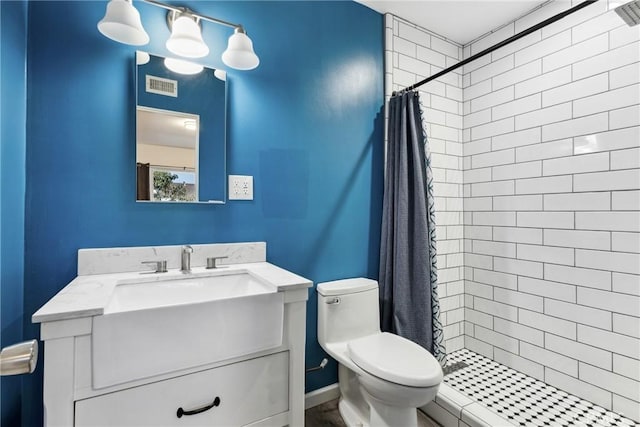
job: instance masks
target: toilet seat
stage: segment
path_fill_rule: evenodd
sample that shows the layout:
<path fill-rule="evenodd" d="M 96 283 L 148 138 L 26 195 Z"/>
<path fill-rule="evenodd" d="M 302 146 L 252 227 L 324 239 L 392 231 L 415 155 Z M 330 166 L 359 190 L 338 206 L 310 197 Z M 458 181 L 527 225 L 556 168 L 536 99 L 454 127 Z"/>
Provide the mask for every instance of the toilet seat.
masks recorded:
<path fill-rule="evenodd" d="M 438 362 L 426 349 L 411 341 L 397 335 L 388 333 L 377 333 L 348 342 L 347 347 L 350 358 L 358 367 L 375 376 L 393 383 L 414 387 L 429 387 L 438 385 L 442 380 L 442 370 Z"/>

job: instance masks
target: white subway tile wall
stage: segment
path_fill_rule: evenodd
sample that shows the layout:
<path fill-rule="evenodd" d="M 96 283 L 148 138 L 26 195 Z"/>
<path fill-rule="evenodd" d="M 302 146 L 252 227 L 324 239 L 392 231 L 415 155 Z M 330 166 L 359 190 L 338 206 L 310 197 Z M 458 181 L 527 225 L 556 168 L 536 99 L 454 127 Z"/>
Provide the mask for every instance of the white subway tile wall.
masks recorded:
<path fill-rule="evenodd" d="M 440 275 L 448 351 L 464 347 L 640 422 L 640 31 L 626 26 L 615 14 L 611 0 L 603 0 L 468 65 L 444 78 L 420 87 L 428 130 L 434 139 L 431 145 L 436 185 L 439 248 L 444 257 Z M 439 70 L 443 62 L 449 65 L 569 7 L 555 0 L 464 48 L 394 16 L 387 15 L 387 96 Z"/>
<path fill-rule="evenodd" d="M 441 320 L 444 326 L 445 344 L 448 353 L 464 347 L 464 284 L 463 231 L 462 148 L 463 109 L 462 69 L 420 88 L 420 95 L 432 159 L 432 166 L 434 174 L 434 191 L 437 196 L 436 209 L 439 292 L 441 303 Z M 426 30 L 388 14 L 385 17 L 386 42 L 385 46 L 386 68 L 385 91 L 387 101 L 393 92 L 404 88 L 453 63 L 462 59 L 462 47 Z M 491 121 L 490 109 L 474 120 L 478 124 Z M 476 90 L 478 94 L 491 92 L 491 81 Z M 486 139 L 487 148 L 478 148 L 483 152 L 490 152 L 490 140 Z M 485 103 L 492 103 L 491 99 L 487 99 Z"/>
<path fill-rule="evenodd" d="M 518 50 L 492 56 L 497 59 L 463 75 L 465 103 L 469 103 L 471 113 L 463 117 L 463 186 L 470 189 L 464 198 L 465 238 L 465 346 L 614 411 L 621 411 L 635 420 L 640 420 L 640 168 L 640 32 L 625 25 L 602 1 L 543 30 L 541 38 Z M 559 2 L 553 2 L 516 21 L 515 29 L 523 29 L 538 21 L 559 11 Z M 471 44 L 471 52 L 477 51 L 483 40 Z M 482 264 L 466 262 L 482 255 Z"/>

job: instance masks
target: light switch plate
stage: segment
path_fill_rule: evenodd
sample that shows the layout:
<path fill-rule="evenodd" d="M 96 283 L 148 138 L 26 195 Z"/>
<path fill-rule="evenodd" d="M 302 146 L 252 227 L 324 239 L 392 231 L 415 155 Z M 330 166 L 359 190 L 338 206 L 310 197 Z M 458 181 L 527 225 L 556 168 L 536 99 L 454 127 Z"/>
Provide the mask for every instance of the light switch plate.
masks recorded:
<path fill-rule="evenodd" d="M 229 200 L 253 200 L 253 176 L 230 175 L 228 176 L 229 196 Z"/>

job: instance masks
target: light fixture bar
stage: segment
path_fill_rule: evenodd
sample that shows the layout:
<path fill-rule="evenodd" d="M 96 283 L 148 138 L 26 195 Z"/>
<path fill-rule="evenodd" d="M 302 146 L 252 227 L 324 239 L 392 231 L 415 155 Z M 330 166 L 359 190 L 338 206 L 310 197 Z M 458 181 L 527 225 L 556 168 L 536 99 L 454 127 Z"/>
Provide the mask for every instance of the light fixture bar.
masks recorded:
<path fill-rule="evenodd" d="M 222 20 L 204 15 L 199 14 L 189 10 L 189 14 L 203 20 L 215 23 L 232 28 L 243 28 L 242 25 L 232 23 Z M 174 6 L 163 3 L 156 0 L 142 0 L 143 2 L 151 4 L 169 10 L 179 13 L 183 13 L 185 9 L 178 7 Z"/>
<path fill-rule="evenodd" d="M 203 40 L 201 20 L 207 21 L 235 29 L 233 33 L 228 40 L 227 48 L 222 54 L 222 62 L 229 67 L 238 70 L 251 70 L 257 67 L 260 61 L 253 48 L 253 43 L 242 25 L 199 14 L 185 7 L 174 6 L 155 0 L 140 0 L 144 2 L 167 10 L 167 21 L 171 34 L 165 45 L 168 50 L 176 55 L 187 58 L 201 58 L 209 55 L 209 48 Z M 132 45 L 143 45 L 149 42 L 149 37 L 142 26 L 139 13 L 133 6 L 133 0 L 109 0 L 105 16 L 98 24 L 98 30 L 105 36 L 121 43 Z"/>

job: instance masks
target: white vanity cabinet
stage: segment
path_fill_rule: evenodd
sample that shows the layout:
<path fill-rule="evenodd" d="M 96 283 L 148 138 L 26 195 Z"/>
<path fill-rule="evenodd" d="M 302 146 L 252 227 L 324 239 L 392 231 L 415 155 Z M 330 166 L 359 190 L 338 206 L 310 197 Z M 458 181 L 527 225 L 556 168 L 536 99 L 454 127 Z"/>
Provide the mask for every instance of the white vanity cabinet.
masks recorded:
<path fill-rule="evenodd" d="M 306 326 L 306 303 L 310 281 L 265 262 L 266 248 L 261 252 L 253 247 L 249 261 L 228 266 L 224 274 L 248 274 L 274 287 L 274 292 L 281 295 L 282 341 L 270 347 L 204 363 L 198 362 L 133 378 L 115 375 L 112 383 L 96 382 L 95 370 L 100 368 L 95 363 L 93 326 L 96 319 L 108 314 L 109 302 L 115 287 L 140 277 L 139 272 L 114 273 L 109 271 L 83 275 L 83 264 L 79 260 L 79 276 L 33 315 L 33 321 L 41 324 L 41 339 L 44 343 L 44 391 L 43 395 L 45 426 L 127 426 L 218 426 L 222 427 L 261 426 L 304 426 L 304 357 Z M 234 313 L 230 312 L 220 325 L 194 325 L 205 337 L 216 336 L 216 329 L 232 326 Z M 142 356 L 131 350 L 130 358 L 140 364 L 140 359 L 169 357 L 159 350 Z M 218 255 L 226 245 L 200 245 Z M 210 277 L 213 273 L 195 268 L 192 277 Z M 168 247 L 155 247 L 154 253 L 162 252 Z M 159 284 L 167 276 L 157 278 Z M 195 252 L 203 248 L 194 245 Z M 119 257 L 124 249 L 117 249 Z"/>

